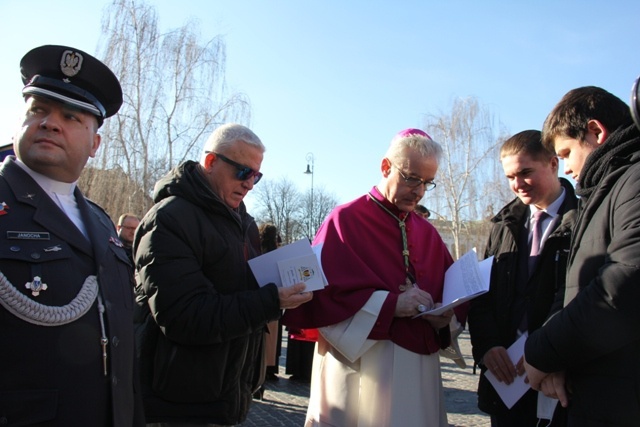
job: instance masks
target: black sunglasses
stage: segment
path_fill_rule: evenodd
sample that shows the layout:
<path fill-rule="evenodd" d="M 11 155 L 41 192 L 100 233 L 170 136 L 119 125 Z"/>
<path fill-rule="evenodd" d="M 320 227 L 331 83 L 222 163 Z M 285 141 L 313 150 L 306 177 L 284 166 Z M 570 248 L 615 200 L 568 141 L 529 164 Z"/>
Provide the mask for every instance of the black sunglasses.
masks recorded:
<path fill-rule="evenodd" d="M 212 153 L 228 164 L 232 165 L 237 169 L 236 178 L 241 181 L 244 181 L 253 178 L 253 183 L 254 185 L 259 182 L 263 175 L 262 173 L 254 170 L 244 165 L 238 163 L 221 154 L 215 152 L 207 151 L 205 153 Z"/>

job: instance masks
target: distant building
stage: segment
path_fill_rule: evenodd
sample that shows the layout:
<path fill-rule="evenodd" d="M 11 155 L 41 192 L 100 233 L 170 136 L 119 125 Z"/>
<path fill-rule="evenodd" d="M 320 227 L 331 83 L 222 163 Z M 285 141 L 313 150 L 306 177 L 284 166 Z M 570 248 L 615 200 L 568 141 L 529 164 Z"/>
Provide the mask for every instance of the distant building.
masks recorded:
<path fill-rule="evenodd" d="M 11 143 L 1 146 L 0 147 L 0 162 L 3 161 L 6 156 L 10 155 L 14 155 L 13 146 L 14 145 Z"/>
<path fill-rule="evenodd" d="M 482 259 L 491 227 L 491 222 L 488 220 L 481 220 L 477 221 L 471 221 L 465 222 L 459 239 L 460 249 L 460 257 L 475 247 L 479 259 Z M 453 236 L 451 230 L 451 221 L 436 219 L 431 221 L 432 225 L 437 229 L 440 235 L 453 257 L 456 258 L 456 254 Z"/>

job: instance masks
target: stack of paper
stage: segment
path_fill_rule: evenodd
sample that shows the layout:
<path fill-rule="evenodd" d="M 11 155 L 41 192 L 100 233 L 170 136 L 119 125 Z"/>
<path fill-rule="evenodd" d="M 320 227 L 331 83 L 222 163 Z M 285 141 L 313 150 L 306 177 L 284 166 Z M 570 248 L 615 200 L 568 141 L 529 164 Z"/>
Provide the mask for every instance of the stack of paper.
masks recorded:
<path fill-rule="evenodd" d="M 417 315 L 413 318 L 427 314 L 432 315 L 438 315 L 461 304 L 489 291 L 491 270 L 493 261 L 493 256 L 482 261 L 478 262 L 475 248 L 465 254 L 446 270 L 443 291 L 443 300 L 441 306 Z"/>

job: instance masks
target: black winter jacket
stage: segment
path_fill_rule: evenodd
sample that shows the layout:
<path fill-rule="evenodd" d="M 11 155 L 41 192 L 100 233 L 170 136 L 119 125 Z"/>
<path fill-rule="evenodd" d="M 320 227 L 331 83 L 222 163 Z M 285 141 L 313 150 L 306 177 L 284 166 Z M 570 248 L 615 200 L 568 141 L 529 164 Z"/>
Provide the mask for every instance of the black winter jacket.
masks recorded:
<path fill-rule="evenodd" d="M 569 259 L 564 308 L 545 323 L 543 327 L 531 334 L 525 345 L 526 359 L 531 365 L 544 372 L 566 371 L 566 379 L 571 393 L 568 413 L 570 426 L 638 426 L 640 422 L 640 178 L 640 133 L 629 119 L 628 123 L 610 134 L 604 144 L 589 155 L 580 175 L 581 197 L 580 215 L 576 225 Z"/>
<path fill-rule="evenodd" d="M 246 417 L 253 393 L 259 385 L 258 370 L 262 365 L 262 346 L 265 324 L 280 317 L 278 291 L 274 284 L 259 288 L 246 261 L 260 254 L 258 230 L 253 218 L 246 213 L 244 204 L 235 210 L 229 208 L 212 192 L 197 163 L 188 160 L 156 184 L 154 199 L 156 203 L 141 222 L 134 241 L 137 275 L 138 312 L 136 330 L 141 362 L 141 376 L 147 422 L 193 422 L 229 425 L 241 423 Z"/>
<path fill-rule="evenodd" d="M 489 292 L 471 301 L 468 318 L 473 357 L 484 373 L 487 369 L 481 362 L 482 358 L 488 350 L 496 346 L 507 348 L 516 341 L 518 320 L 514 318 L 514 304 L 518 274 L 520 233 L 526 230 L 524 225 L 528 220 L 529 208 L 517 198 L 502 209 L 492 220 L 493 225 L 485 252 L 485 257 L 494 256 Z M 528 332 L 534 331 L 542 325 L 549 315 L 558 291 L 563 289 L 571 237 L 571 231 L 577 217 L 577 200 L 573 187 L 567 180 L 560 178 L 561 184 L 565 190 L 565 198 L 558 212 L 560 217 L 554 229 L 545 242 L 534 272 L 529 279 L 525 289 L 526 300 L 529 305 L 528 318 Z M 490 414 L 508 410 L 484 375 L 481 375 L 478 390 L 479 408 Z"/>

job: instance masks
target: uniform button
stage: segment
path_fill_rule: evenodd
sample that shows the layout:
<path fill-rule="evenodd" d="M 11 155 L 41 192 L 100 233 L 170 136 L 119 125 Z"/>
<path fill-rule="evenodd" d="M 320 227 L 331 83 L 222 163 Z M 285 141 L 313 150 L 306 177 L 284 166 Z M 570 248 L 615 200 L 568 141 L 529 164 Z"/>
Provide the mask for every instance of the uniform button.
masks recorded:
<path fill-rule="evenodd" d="M 113 376 L 112 379 L 112 383 L 115 387 L 117 385 L 118 381 L 117 377 L 115 376 Z"/>
<path fill-rule="evenodd" d="M 18 252 L 22 249 L 18 246 L 11 246 L 10 249 L 13 252 Z"/>
<path fill-rule="evenodd" d="M 41 255 L 39 253 L 35 252 L 31 254 L 31 258 L 36 260 L 41 258 Z"/>
<path fill-rule="evenodd" d="M 113 336 L 112 339 L 112 343 L 114 347 L 117 347 L 119 343 L 119 338 L 117 336 Z"/>

